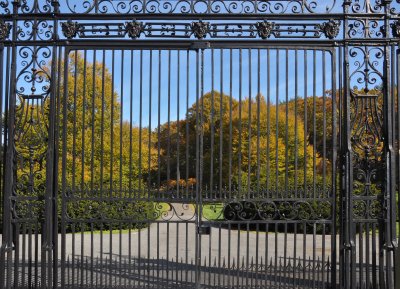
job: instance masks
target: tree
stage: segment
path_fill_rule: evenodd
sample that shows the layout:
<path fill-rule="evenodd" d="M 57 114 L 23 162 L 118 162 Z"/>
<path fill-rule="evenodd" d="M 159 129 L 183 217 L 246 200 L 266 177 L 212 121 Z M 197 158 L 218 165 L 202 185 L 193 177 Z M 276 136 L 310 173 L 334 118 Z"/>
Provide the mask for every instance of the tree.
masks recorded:
<path fill-rule="evenodd" d="M 149 153 L 147 140 L 149 132 L 147 128 L 132 127 L 129 123 L 123 120 L 121 114 L 121 106 L 119 98 L 113 88 L 112 75 L 102 63 L 86 63 L 86 68 L 84 60 L 80 55 L 71 54 L 69 65 L 68 90 L 66 104 L 67 120 L 61 116 L 62 129 L 66 129 L 66 140 L 65 138 L 67 180 L 68 186 L 81 188 L 90 187 L 91 190 L 110 191 L 137 188 L 145 172 L 149 172 L 149 163 L 145 161 L 148 157 Z M 139 149 L 141 154 L 141 163 L 139 163 Z M 151 161 L 150 166 L 155 165 Z"/>
<path fill-rule="evenodd" d="M 313 164 L 309 159 L 314 153 L 309 134 L 305 134 L 303 118 L 288 106 L 281 104 L 275 105 L 267 102 L 261 94 L 252 99 L 246 98 L 240 103 L 234 98 L 216 91 L 212 91 L 204 95 L 189 109 L 186 119 L 180 121 L 162 125 L 154 131 L 154 137 L 159 141 L 154 145 L 160 149 L 160 167 L 158 171 L 160 183 L 164 184 L 178 179 L 186 175 L 190 178 L 196 178 L 196 149 L 201 150 L 203 180 L 202 185 L 204 190 L 225 190 L 230 184 L 232 189 L 248 190 L 267 189 L 276 190 L 313 183 Z M 322 162 L 320 154 L 317 162 Z M 186 159 L 186 149 L 189 157 Z M 202 142 L 202 150 L 199 143 Z M 190 163 L 186 168 L 186 162 Z M 157 179 L 157 175 L 152 178 Z"/>
<path fill-rule="evenodd" d="M 120 222 L 121 226 L 144 226 L 139 221 L 150 218 L 155 218 L 153 202 L 133 201 L 127 197 L 134 194 L 137 199 L 144 197 L 146 190 L 144 184 L 145 177 L 155 164 L 145 161 L 154 151 L 147 144 L 149 129 L 134 127 L 122 119 L 119 96 L 114 90 L 111 73 L 103 63 L 92 63 L 85 61 L 80 54 L 71 53 L 67 64 L 68 74 L 66 92 L 63 84 L 60 88 L 60 112 L 58 120 L 60 134 L 59 145 L 60 162 L 59 167 L 59 214 L 62 210 L 61 201 L 63 197 L 66 204 L 67 215 L 74 220 L 88 220 L 100 217 L 108 219 L 102 228 L 106 228 L 116 221 Z M 16 137 L 18 194 L 26 196 L 44 196 L 46 177 L 46 159 L 49 118 L 49 99 L 39 100 L 21 99 L 17 108 Z M 38 201 L 39 205 L 21 201 L 17 211 L 26 214 L 33 214 L 40 217 L 43 213 L 44 201 Z M 94 228 L 102 225 L 95 223 Z M 76 199 L 66 199 L 72 196 Z M 75 229 L 83 224 L 79 224 Z"/>

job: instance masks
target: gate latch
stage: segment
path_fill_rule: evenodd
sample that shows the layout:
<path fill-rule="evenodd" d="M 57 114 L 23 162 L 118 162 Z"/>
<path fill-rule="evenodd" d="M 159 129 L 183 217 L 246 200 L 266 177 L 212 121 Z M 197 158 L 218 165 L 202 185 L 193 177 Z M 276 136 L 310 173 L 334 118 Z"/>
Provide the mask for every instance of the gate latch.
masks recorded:
<path fill-rule="evenodd" d="M 202 225 L 198 226 L 198 234 L 203 235 L 210 235 L 211 231 L 211 227 L 208 225 Z"/>
<path fill-rule="evenodd" d="M 211 46 L 210 42 L 198 41 L 196 41 L 191 44 L 190 48 L 196 50 L 203 49 L 207 49 L 211 47 Z"/>

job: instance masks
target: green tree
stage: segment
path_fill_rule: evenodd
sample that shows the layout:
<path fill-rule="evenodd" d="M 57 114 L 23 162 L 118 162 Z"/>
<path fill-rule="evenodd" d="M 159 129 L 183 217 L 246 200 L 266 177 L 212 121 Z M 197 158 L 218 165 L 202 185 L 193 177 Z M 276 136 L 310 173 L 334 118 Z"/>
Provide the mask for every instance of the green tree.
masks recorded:
<path fill-rule="evenodd" d="M 127 198 L 133 195 L 141 199 L 146 193 L 145 178 L 154 165 L 154 161 L 146 162 L 147 157 L 153 153 L 147 142 L 150 131 L 146 128 L 133 127 L 122 119 L 120 99 L 113 86 L 111 73 L 102 62 L 92 63 L 85 61 L 80 54 L 71 53 L 67 65 L 68 73 L 66 92 L 63 84 L 60 88 L 60 112 L 58 120 L 60 136 L 58 145 L 60 158 L 59 171 L 59 214 L 61 210 L 61 199 L 69 195 L 77 198 L 72 200 L 65 198 L 67 213 L 72 219 L 90 219 L 102 216 L 108 219 L 102 228 L 106 228 L 114 221 L 118 221 L 125 226 L 144 226 L 139 221 L 149 218 L 155 218 L 153 202 L 133 201 Z M 46 177 L 46 159 L 49 118 L 49 99 L 35 100 L 21 98 L 17 107 L 16 139 L 18 195 L 44 197 Z M 33 206 L 31 201 L 21 202 L 17 211 L 26 214 L 33 214 L 40 217 L 43 213 L 44 201 L 38 201 Z M 136 224 L 128 225 L 132 219 Z M 94 223 L 95 228 L 101 225 Z M 63 78 L 59 83 L 64 83 Z"/>
<path fill-rule="evenodd" d="M 175 180 L 183 177 L 196 178 L 196 149 L 200 149 L 200 140 L 202 141 L 203 189 L 223 190 L 229 186 L 245 191 L 249 188 L 253 191 L 258 188 L 279 190 L 285 187 L 302 186 L 305 182 L 309 184 L 313 183 L 313 164 L 309 157 L 313 155 L 313 149 L 309 135 L 305 133 L 303 118 L 288 106 L 284 104 L 269 104 L 261 94 L 251 99 L 243 99 L 241 103 L 233 97 L 214 91 L 204 95 L 189 109 L 186 119 L 180 121 L 162 125 L 153 132 L 155 138 L 159 140 L 155 145 L 160 151 L 160 167 L 153 177 L 155 179 L 160 178 L 160 184 L 167 184 L 168 180 L 173 187 L 180 182 Z M 322 162 L 320 154 L 318 156 L 318 163 Z M 189 165 L 185 167 L 188 160 Z"/>

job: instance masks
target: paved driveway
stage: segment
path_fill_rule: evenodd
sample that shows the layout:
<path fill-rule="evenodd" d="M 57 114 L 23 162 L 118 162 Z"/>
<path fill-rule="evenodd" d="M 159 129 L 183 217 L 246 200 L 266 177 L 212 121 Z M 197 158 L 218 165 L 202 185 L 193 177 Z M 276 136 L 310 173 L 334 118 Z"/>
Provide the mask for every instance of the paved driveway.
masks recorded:
<path fill-rule="evenodd" d="M 163 216 L 160 220 L 141 230 L 104 232 L 67 234 L 62 244 L 60 234 L 58 238 L 59 260 L 65 257 L 64 275 L 68 284 L 99 282 L 104 285 L 108 282 L 118 284 L 131 283 L 141 287 L 144 283 L 148 287 L 152 288 L 149 284 L 156 279 L 165 282 L 189 282 L 186 287 L 190 288 L 197 276 L 204 285 L 227 284 L 233 282 L 241 283 L 246 282 L 265 284 L 273 282 L 293 284 L 312 280 L 325 283 L 329 275 L 332 258 L 331 235 L 281 233 L 247 230 L 243 226 L 242 230 L 222 224 L 212 226 L 209 235 L 202 235 L 196 246 L 196 228 L 193 207 L 173 204 L 175 212 Z M 29 236 L 20 239 L 20 247 L 25 249 L 20 251 L 20 264 L 25 257 L 25 263 L 40 261 L 40 237 L 32 237 L 33 247 L 28 246 Z M 362 255 L 357 254 L 357 261 L 367 258 L 365 249 Z M 365 238 L 357 238 L 357 245 L 361 242 L 365 243 Z M 61 255 L 61 247 L 65 247 L 65 256 Z M 373 255 L 371 243 L 369 257 Z M 340 242 L 337 236 L 337 247 Z M 200 266 L 195 267 L 196 261 Z M 21 275 L 28 273 L 21 271 Z M 277 276 L 283 280 L 276 280 Z"/>

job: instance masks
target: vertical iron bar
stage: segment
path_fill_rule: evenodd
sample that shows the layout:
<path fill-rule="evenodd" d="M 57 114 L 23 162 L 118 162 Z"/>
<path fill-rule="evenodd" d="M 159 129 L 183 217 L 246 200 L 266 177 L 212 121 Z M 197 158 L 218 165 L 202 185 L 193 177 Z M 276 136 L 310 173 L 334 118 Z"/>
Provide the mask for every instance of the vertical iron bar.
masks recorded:
<path fill-rule="evenodd" d="M 233 53 L 232 49 L 230 49 L 229 60 L 230 61 L 229 66 L 229 160 L 228 177 L 228 181 L 229 199 L 233 198 L 232 197 L 232 161 L 233 163 L 232 156 L 233 152 L 232 141 L 233 133 L 232 116 L 232 112 L 233 110 L 232 105 L 233 95 L 232 97 L 233 89 Z"/>
<path fill-rule="evenodd" d="M 210 118 L 211 132 L 210 139 L 211 137 L 210 152 L 210 166 L 209 187 L 209 192 L 210 193 L 206 192 L 206 196 L 209 195 L 208 198 L 213 198 L 214 182 L 213 183 L 214 173 L 214 136 L 215 132 L 214 123 L 214 112 L 215 108 L 214 97 L 215 97 L 214 92 L 215 88 L 214 84 L 215 80 L 214 71 L 215 60 L 214 49 L 211 49 L 211 113 Z M 211 265 L 211 260 L 209 260 L 209 264 Z"/>
<path fill-rule="evenodd" d="M 271 123 L 270 118 L 271 96 L 271 80 L 270 73 L 271 69 L 270 68 L 271 64 L 270 57 L 270 49 L 267 49 L 266 61 L 267 73 L 267 80 L 266 78 L 267 86 L 267 144 L 266 153 L 267 157 L 266 174 L 266 197 L 271 197 L 269 192 L 270 186 L 270 154 L 270 145 Z M 267 266 L 269 260 L 267 258 L 265 261 Z"/>
<path fill-rule="evenodd" d="M 129 126 L 130 132 L 132 132 L 133 128 L 133 101 L 134 79 L 134 66 L 136 62 L 134 60 L 134 50 L 130 50 L 130 88 L 129 105 L 130 103 L 129 110 Z M 134 133 L 130 133 L 129 138 L 129 175 L 132 176 L 133 174 L 133 152 L 132 154 L 133 146 L 133 134 Z M 129 178 L 128 183 L 128 197 L 131 198 L 132 196 L 132 189 L 133 191 L 132 182 L 132 178 Z M 131 282 L 130 280 L 129 278 L 129 282 Z M 151 114 L 150 112 L 149 115 Z M 149 178 L 150 180 L 150 175 Z"/>
<path fill-rule="evenodd" d="M 197 212 L 198 226 L 197 228 L 202 225 L 203 203 L 203 182 L 204 174 L 203 176 L 204 163 L 203 165 L 204 159 L 204 142 L 203 144 L 204 138 L 204 82 L 205 73 L 204 60 L 204 49 L 201 49 L 200 70 L 200 122 L 199 126 L 200 132 L 198 133 L 199 137 L 199 179 L 198 195 L 198 202 L 197 204 L 198 208 Z M 199 261 L 198 266 L 202 265 L 201 264 L 202 248 L 202 239 L 199 233 L 198 240 L 198 245 L 199 251 L 198 255 L 199 257 Z M 199 281 L 198 285 L 200 289 L 201 285 Z"/>
<path fill-rule="evenodd" d="M 92 104 L 91 113 L 92 113 L 91 126 L 91 174 L 90 172 L 91 178 L 91 195 L 95 197 L 94 178 L 94 161 L 95 141 L 94 137 L 95 133 L 95 125 L 94 127 L 95 121 L 95 105 L 96 91 L 97 93 L 96 86 L 96 78 L 97 56 L 97 51 L 93 50 L 93 64 L 92 70 L 93 68 L 92 79 Z"/>
<path fill-rule="evenodd" d="M 199 200 L 200 188 L 200 157 L 199 153 L 200 149 L 200 141 L 199 137 L 200 131 L 199 124 L 200 126 L 199 117 L 199 103 L 201 95 L 200 94 L 200 81 L 199 83 L 200 74 L 202 74 L 202 66 L 200 69 L 200 51 L 196 49 L 196 113 L 196 166 L 196 209 L 196 214 L 199 215 L 199 208 L 200 204 Z M 196 236 L 195 240 L 195 279 L 196 289 L 201 289 L 200 282 L 200 272 L 199 270 L 201 265 L 200 242 L 200 237 L 198 233 L 199 223 L 199 218 L 197 217 L 195 219 L 195 227 L 196 233 L 195 231 Z M 201 56 L 203 55 L 203 51 L 201 51 Z"/>
<path fill-rule="evenodd" d="M 288 175 L 289 167 L 289 159 L 288 161 L 289 155 L 288 143 L 289 139 L 289 129 L 288 125 L 289 119 L 289 82 L 289 52 L 287 48 L 285 51 L 285 149 L 285 194 L 284 198 L 288 198 L 289 174 Z M 286 264 L 286 257 L 285 259 L 285 266 Z"/>
<path fill-rule="evenodd" d="M 67 160 L 66 156 L 67 144 L 67 116 L 68 90 L 64 89 L 63 102 L 63 110 L 62 139 L 62 195 L 61 228 L 62 232 L 61 249 L 61 287 L 65 286 L 65 281 L 66 243 L 66 224 L 65 220 L 66 210 L 66 205 L 65 196 L 67 184 L 66 181 L 66 170 Z M 69 69 L 68 71 L 69 56 L 70 50 L 66 48 L 65 52 L 64 65 L 64 88 L 68 87 L 67 86 L 68 82 Z"/>
<path fill-rule="evenodd" d="M 177 122 L 176 129 L 176 157 L 177 155 L 176 164 L 176 186 L 177 194 L 176 192 L 177 198 L 178 198 L 182 197 L 180 191 L 181 182 L 180 181 L 180 127 L 180 90 L 181 72 L 180 68 L 181 64 L 181 50 L 178 50 L 177 55 L 177 78 L 176 82 L 177 88 L 177 93 L 176 100 L 177 104 L 176 120 L 177 118 L 176 124 Z M 178 264 L 178 256 L 176 256 L 176 261 Z M 177 246 L 178 248 L 178 243 Z"/>
<path fill-rule="evenodd" d="M 304 106 L 304 135 L 307 136 L 308 134 L 308 124 L 307 126 L 308 118 L 307 112 L 308 100 L 307 94 L 308 92 L 307 88 L 308 82 L 308 64 L 307 60 L 308 56 L 307 50 L 304 50 L 304 73 Z M 306 198 L 308 192 L 307 187 L 307 166 L 308 162 L 307 149 L 307 139 L 305 136 L 303 145 L 304 147 L 304 157 L 303 186 L 303 193 L 302 198 Z"/>
<path fill-rule="evenodd" d="M 152 109 L 153 87 L 153 50 L 150 50 L 149 79 L 149 109 L 148 114 L 149 112 L 148 119 L 149 122 L 148 127 L 148 182 L 147 186 L 148 194 L 148 198 L 152 197 L 153 198 L 151 187 L 151 166 L 152 156 L 151 152 L 152 140 Z"/>
<path fill-rule="evenodd" d="M 337 173 L 337 153 L 338 149 L 337 144 L 338 135 L 337 126 L 337 87 L 336 89 L 337 84 L 336 77 L 337 79 L 336 61 L 337 57 L 336 53 L 338 49 L 334 48 L 332 49 L 331 60 L 332 86 L 332 153 L 332 169 L 331 180 L 332 190 L 330 198 L 332 203 L 331 205 L 332 209 L 331 217 L 332 219 L 331 246 L 331 287 L 336 286 L 337 282 L 337 277 L 336 273 L 337 269 L 336 265 L 337 261 L 337 247 L 336 243 L 337 237 Z M 341 70 L 340 68 L 339 77 L 339 90 L 341 94 Z M 341 56 L 339 58 L 339 66 L 340 64 Z M 339 108 L 340 110 L 340 103 Z M 339 117 L 340 119 L 340 112 Z"/>
<path fill-rule="evenodd" d="M 125 50 L 120 50 L 122 51 L 118 51 L 121 55 L 121 68 L 120 72 L 121 74 L 120 85 L 121 89 L 120 95 L 119 100 L 120 98 L 120 118 L 119 122 L 120 128 L 119 135 L 120 133 L 119 146 L 119 176 L 119 197 L 122 198 L 123 182 L 122 183 L 123 169 L 123 160 L 122 162 L 123 146 L 124 146 L 123 142 L 124 110 L 124 98 L 125 100 L 124 91 L 124 82 L 125 56 Z M 111 106 L 113 111 L 114 104 L 116 96 L 115 89 L 114 73 L 115 67 L 114 69 L 115 59 L 115 52 L 113 49 L 112 54 L 112 83 L 111 92 L 112 102 Z M 110 161 L 110 186 L 111 195 L 117 197 L 118 194 L 114 193 L 115 190 L 113 184 L 113 163 L 113 157 Z M 112 139 L 111 144 L 111 148 L 113 151 L 114 143 L 113 131 L 110 132 Z M 112 125 L 114 122 L 114 113 L 111 118 Z M 113 128 L 113 125 L 110 126 Z"/>
<path fill-rule="evenodd" d="M 294 79 L 295 84 L 294 92 L 295 90 L 294 103 L 295 127 L 295 143 L 294 160 L 295 162 L 294 167 L 295 171 L 294 182 L 294 197 L 298 198 L 298 105 L 299 89 L 298 72 L 299 68 L 298 59 L 298 51 L 297 48 L 294 52 L 295 56 Z M 294 256 L 294 261 L 295 263 L 296 254 Z M 294 248 L 296 249 L 296 245 Z"/>
<path fill-rule="evenodd" d="M 167 177 L 166 175 L 167 183 L 167 189 L 168 193 L 173 194 L 174 194 L 173 189 L 170 188 L 171 174 L 170 162 L 171 162 L 170 158 L 171 150 L 171 111 L 171 73 L 172 75 L 171 68 L 171 50 L 168 50 L 168 62 L 167 66 L 168 76 L 167 97 L 168 97 L 167 104 L 167 131 L 168 135 L 167 140 Z M 167 276 L 168 274 L 168 269 L 167 271 Z"/>
<path fill-rule="evenodd" d="M 313 80 L 312 79 L 313 85 L 313 89 L 312 93 L 313 93 L 312 97 L 313 101 L 313 129 L 312 127 L 313 135 L 313 158 L 312 156 L 313 164 L 313 197 L 315 200 L 316 196 L 316 173 L 317 175 L 316 166 L 316 140 L 317 142 L 316 135 L 316 81 L 317 83 L 316 68 L 317 64 L 316 63 L 317 59 L 316 55 L 317 53 L 314 49 L 313 52 L 313 66 L 312 70 Z"/>
<path fill-rule="evenodd" d="M 61 87 L 63 71 L 64 66 L 62 62 L 64 58 L 65 50 L 63 47 L 58 47 L 58 58 L 57 60 L 58 64 L 57 75 L 56 73 L 57 79 L 53 79 L 53 80 L 57 87 L 55 93 L 56 94 L 55 101 L 56 101 L 54 109 L 55 111 L 54 124 L 55 122 L 54 133 L 54 158 L 53 187 L 53 198 L 54 203 L 53 208 L 53 247 L 54 245 L 53 254 L 53 287 L 58 286 L 59 282 L 59 251 L 58 253 L 59 245 L 59 224 L 60 220 L 59 213 L 59 200 L 62 199 L 62 194 L 59 193 L 59 154 L 60 150 L 59 148 L 61 139 L 59 130 L 60 130 L 61 101 L 61 97 L 62 92 Z M 84 79 L 86 78 L 86 49 L 85 51 L 84 74 Z M 86 85 L 85 87 L 83 95 L 86 96 Z M 57 27 L 55 23 L 55 31 L 57 31 Z M 59 12 L 57 7 L 57 12 Z M 84 80 L 84 84 L 86 81 Z M 83 175 L 83 169 L 82 172 Z M 61 236 L 62 239 L 62 233 Z"/>
<path fill-rule="evenodd" d="M 260 142 L 261 130 L 260 125 L 261 119 L 260 121 L 261 109 L 261 62 L 260 57 L 261 59 L 261 54 L 260 49 L 257 49 L 257 94 L 256 98 L 257 106 L 257 138 L 256 157 L 257 167 L 256 171 L 257 181 L 256 193 L 260 198 L 260 171 L 261 167 L 260 160 Z M 262 100 L 264 101 L 264 97 Z M 258 263 L 258 259 L 257 257 L 257 261 Z M 258 280 L 258 278 L 255 279 Z M 257 282 L 256 285 L 257 287 Z"/>
<path fill-rule="evenodd" d="M 226 192 L 223 187 L 225 186 L 226 188 L 226 182 L 224 185 L 222 180 L 223 176 L 222 172 L 223 168 L 223 163 L 222 165 L 223 159 L 223 124 L 224 126 L 223 117 L 225 112 L 223 107 L 224 89 L 224 51 L 226 50 L 220 49 L 220 119 L 219 117 L 220 125 L 220 133 L 219 138 L 220 136 L 219 149 L 219 189 L 220 197 L 222 197 L 226 198 Z M 218 285 L 220 285 L 220 282 L 218 282 Z"/>
<path fill-rule="evenodd" d="M 162 63 L 161 58 L 162 60 L 162 55 L 161 50 L 159 50 L 158 57 L 158 86 L 159 84 L 158 91 L 158 115 L 157 120 L 158 118 L 157 135 L 157 144 L 158 142 L 157 151 L 157 193 L 158 199 L 160 196 L 161 178 L 160 174 L 161 158 L 160 150 L 161 151 L 160 137 L 161 130 L 160 132 L 161 126 L 160 120 L 161 116 L 161 75 Z"/>
<path fill-rule="evenodd" d="M 252 49 L 248 49 L 248 67 L 249 71 L 248 76 L 249 93 L 248 100 L 248 140 L 247 151 L 248 149 L 247 163 L 248 161 L 247 178 L 247 198 L 250 199 L 251 197 L 251 180 L 250 176 L 251 172 L 251 163 L 252 159 L 251 154 L 251 142 L 252 132 L 251 128 L 252 122 L 252 95 L 251 97 L 252 91 L 252 72 L 251 74 L 252 66 Z"/>
<path fill-rule="evenodd" d="M 279 178 L 279 146 L 278 142 L 279 138 L 279 106 L 280 88 L 279 83 L 280 85 L 280 50 L 276 49 L 276 60 L 275 67 L 276 65 L 275 92 L 275 97 L 276 95 L 275 102 L 275 197 L 284 197 L 280 195 L 281 187 L 280 189 Z M 275 261 L 277 262 L 277 260 L 275 257 Z M 274 265 L 277 266 L 277 264 Z"/>
<path fill-rule="evenodd" d="M 245 196 L 242 196 L 242 182 L 241 178 L 242 164 L 242 92 L 243 80 L 242 76 L 243 72 L 242 71 L 242 48 L 240 48 L 239 51 L 239 114 L 238 118 L 239 118 L 238 122 L 239 130 L 238 139 L 239 137 L 238 144 L 238 193 L 241 198 Z M 238 265 L 239 263 L 239 256 L 238 258 Z"/>

